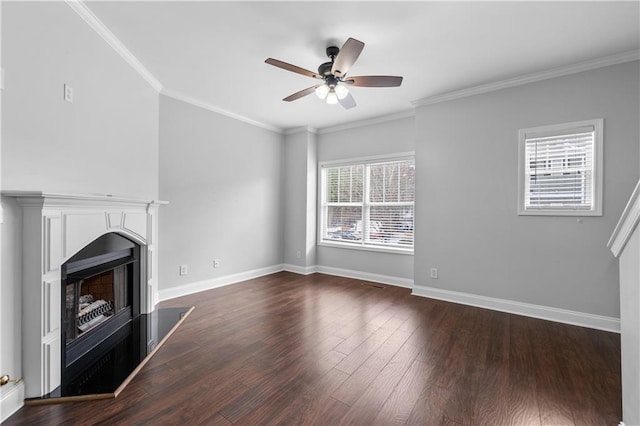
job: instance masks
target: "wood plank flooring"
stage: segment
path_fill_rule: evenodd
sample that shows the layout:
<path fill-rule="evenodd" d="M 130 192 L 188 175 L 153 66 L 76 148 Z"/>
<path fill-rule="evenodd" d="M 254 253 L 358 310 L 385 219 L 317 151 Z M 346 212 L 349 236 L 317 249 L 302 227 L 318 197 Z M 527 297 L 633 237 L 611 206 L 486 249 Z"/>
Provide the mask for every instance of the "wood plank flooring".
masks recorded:
<path fill-rule="evenodd" d="M 389 286 L 373 287 L 361 281 L 318 274 L 303 276 L 284 272 L 164 302 L 162 306 L 195 306 L 195 310 L 116 399 L 21 408 L 5 425 L 113 424 L 250 425 L 258 424 L 467 425 L 617 425 L 621 418 L 620 338 L 615 334 L 412 296 L 410 290 Z"/>

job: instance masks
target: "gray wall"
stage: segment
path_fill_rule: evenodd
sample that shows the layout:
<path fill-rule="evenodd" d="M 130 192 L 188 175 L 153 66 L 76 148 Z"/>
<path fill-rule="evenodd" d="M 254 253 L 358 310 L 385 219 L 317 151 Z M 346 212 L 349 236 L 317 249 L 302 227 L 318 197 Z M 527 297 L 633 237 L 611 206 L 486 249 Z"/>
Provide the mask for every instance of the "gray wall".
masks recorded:
<path fill-rule="evenodd" d="M 90 194 L 111 194 L 143 198 L 158 198 L 158 94 L 128 65 L 64 2 L 2 2 L 2 64 L 5 70 L 5 88 L 2 94 L 2 189 L 8 189 Z M 0 335 L 1 373 L 17 378 L 21 376 L 21 334 L 20 325 L 21 305 L 21 211 L 13 201 L 3 197 L 5 222 L 2 226 L 1 323 Z M 69 84 L 76 90 L 73 104 L 63 101 L 63 84 Z"/>
<path fill-rule="evenodd" d="M 3 61 L 5 72 L 2 161 L 3 189 L 54 191 L 72 193 L 90 193 L 155 198 L 158 192 L 158 94 L 64 2 L 10 2 L 5 5 L 3 16 Z M 74 90 L 74 103 L 64 102 L 63 84 L 70 84 Z"/>
<path fill-rule="evenodd" d="M 619 317 L 618 264 L 605 245 L 638 178 L 638 91 L 638 62 L 632 62 L 420 108 L 416 111 L 417 235 L 415 254 L 415 284 L 460 292 L 613 317 Z M 600 217 L 583 217 L 580 222 L 571 217 L 517 216 L 518 129 L 588 119 L 604 117 L 604 215 Z M 429 267 L 439 267 L 439 280 L 429 279 Z"/>
<path fill-rule="evenodd" d="M 281 264 L 283 259 L 282 207 L 283 139 L 282 135 L 161 95 L 160 102 L 160 198 L 170 203 L 160 208 L 159 237 L 161 247 L 159 254 L 159 276 L 160 290 Z M 179 265 L 188 265 L 188 275 L 179 276 Z M 213 269 L 213 261 L 220 258 L 220 268 Z"/>
<path fill-rule="evenodd" d="M 409 117 L 322 134 L 318 138 L 318 162 L 391 154 L 414 151 L 414 117 Z M 354 271 L 400 278 L 407 280 L 413 279 L 413 256 L 404 254 L 386 253 L 339 248 L 324 246 L 317 246 L 317 265 Z"/>

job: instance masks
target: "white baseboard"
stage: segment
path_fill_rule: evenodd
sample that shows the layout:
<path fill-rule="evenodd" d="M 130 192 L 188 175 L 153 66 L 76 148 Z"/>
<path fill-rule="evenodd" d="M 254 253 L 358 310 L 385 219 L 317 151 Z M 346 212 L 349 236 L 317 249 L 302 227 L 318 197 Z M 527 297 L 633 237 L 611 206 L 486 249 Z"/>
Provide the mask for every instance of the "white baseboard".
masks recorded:
<path fill-rule="evenodd" d="M 414 281 L 410 279 L 345 269 L 322 266 L 311 266 L 305 267 L 289 264 L 281 264 L 267 267 L 221 277 L 209 280 L 205 280 L 174 287 L 159 290 L 158 295 L 159 301 L 163 301 L 237 283 L 243 281 L 256 278 L 278 272 L 285 271 L 291 272 L 303 275 L 308 275 L 316 272 L 331 275 L 364 280 L 374 282 L 408 288 L 412 288 Z"/>
<path fill-rule="evenodd" d="M 278 272 L 283 271 L 283 265 L 276 265 L 268 267 L 261 268 L 245 272 L 224 276 L 208 280 L 200 281 L 179 286 L 159 290 L 159 300 L 163 301 L 199 292 L 221 287 L 256 278 Z"/>
<path fill-rule="evenodd" d="M 484 308 L 504 312 L 563 323 L 612 332 L 620 333 L 620 322 L 619 318 L 608 317 L 573 311 L 550 307 L 519 302 L 441 289 L 417 285 L 413 289 L 412 294 L 420 296 Z"/>
<path fill-rule="evenodd" d="M 525 303 L 423 286 L 415 286 L 412 279 L 383 275 L 360 271 L 318 265 L 305 267 L 289 264 L 280 264 L 244 272 L 160 290 L 159 295 L 160 302 L 166 300 L 224 286 L 282 271 L 287 271 L 304 275 L 318 273 L 362 280 L 413 289 L 412 294 L 420 296 L 489 309 L 504 312 L 612 332 L 620 333 L 620 320 L 616 318 L 597 315 L 544 306 Z"/>
<path fill-rule="evenodd" d="M 282 270 L 299 274 L 304 275 L 308 275 L 317 272 L 317 267 L 315 266 L 310 266 L 304 267 L 296 265 L 290 264 L 283 264 L 282 266 Z"/>
<path fill-rule="evenodd" d="M 315 268 L 315 272 L 331 275 L 364 280 L 384 284 L 407 288 L 413 288 L 413 279 L 390 276 L 360 271 L 317 265 Z"/>
<path fill-rule="evenodd" d="M 10 383 L 0 388 L 0 423 L 4 422 L 7 419 L 24 405 L 25 393 L 24 381 L 17 384 Z"/>

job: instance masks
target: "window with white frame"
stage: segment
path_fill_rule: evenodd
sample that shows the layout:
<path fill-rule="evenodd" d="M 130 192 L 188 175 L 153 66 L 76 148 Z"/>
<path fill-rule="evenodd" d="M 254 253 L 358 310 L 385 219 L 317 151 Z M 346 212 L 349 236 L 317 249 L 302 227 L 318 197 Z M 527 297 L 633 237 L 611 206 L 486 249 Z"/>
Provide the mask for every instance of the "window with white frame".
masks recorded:
<path fill-rule="evenodd" d="M 519 198 L 518 213 L 522 215 L 570 215 L 575 216 L 602 215 L 602 184 L 603 170 L 602 151 L 603 119 L 598 119 L 519 130 Z"/>
<path fill-rule="evenodd" d="M 413 246 L 415 162 L 412 155 L 391 158 L 354 161 L 337 164 L 333 163 L 321 164 L 321 202 L 320 239 L 321 243 L 364 248 L 412 252 Z"/>

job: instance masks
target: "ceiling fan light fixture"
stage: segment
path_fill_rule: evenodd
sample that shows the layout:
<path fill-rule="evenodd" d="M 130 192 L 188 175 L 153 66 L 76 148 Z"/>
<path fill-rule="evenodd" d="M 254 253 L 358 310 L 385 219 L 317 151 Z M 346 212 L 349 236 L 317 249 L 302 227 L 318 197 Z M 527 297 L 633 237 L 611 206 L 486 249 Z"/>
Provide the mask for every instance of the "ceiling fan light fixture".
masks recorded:
<path fill-rule="evenodd" d="M 315 92 L 317 96 L 328 104 L 335 104 L 340 103 L 343 108 L 348 109 L 355 107 L 356 103 L 350 92 L 350 87 L 397 87 L 401 85 L 403 77 L 399 76 L 372 75 L 366 76 L 347 76 L 351 67 L 358 58 L 364 47 L 364 43 L 350 37 L 341 48 L 334 46 L 329 46 L 326 51 L 330 61 L 319 65 L 317 73 L 273 58 L 268 58 L 264 61 L 270 65 L 317 80 L 315 84 L 281 99 L 286 102 L 294 101 Z"/>
<path fill-rule="evenodd" d="M 341 100 L 345 98 L 348 95 L 349 91 L 346 86 L 340 84 L 336 86 L 334 90 L 339 100 Z"/>
<path fill-rule="evenodd" d="M 326 84 L 322 84 L 324 85 L 318 86 L 315 90 L 315 92 L 318 97 L 319 98 L 324 100 L 327 96 L 330 90 L 330 89 Z"/>
<path fill-rule="evenodd" d="M 326 103 L 329 104 L 337 104 L 339 99 L 335 91 L 336 90 L 331 89 L 327 95 L 326 99 Z"/>

